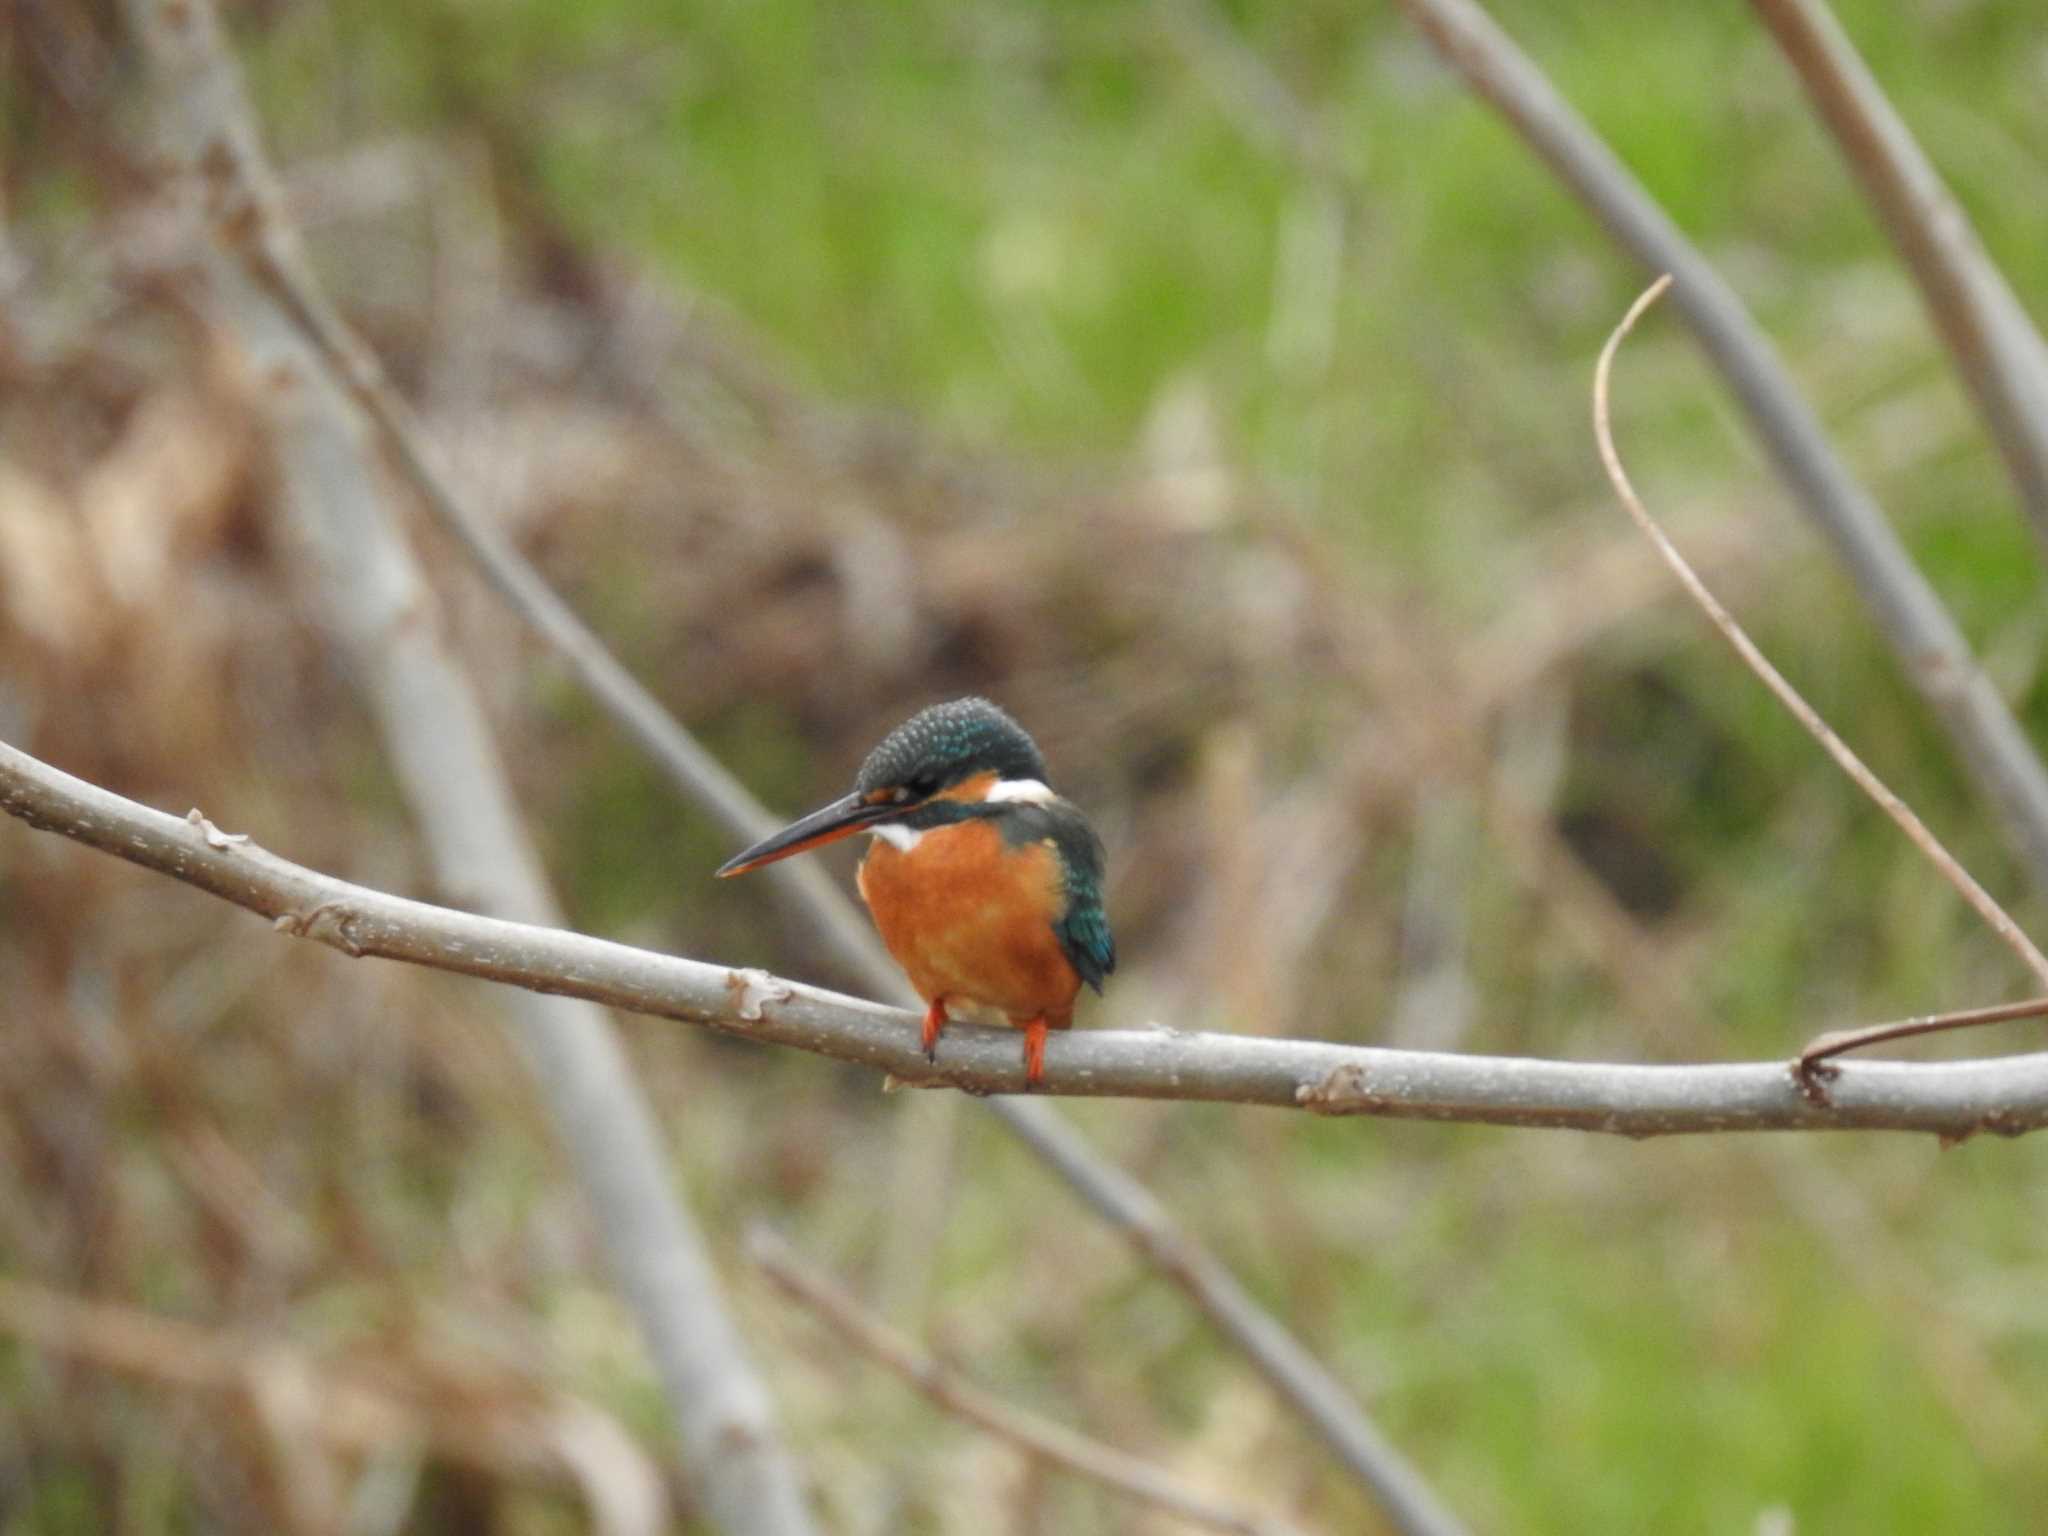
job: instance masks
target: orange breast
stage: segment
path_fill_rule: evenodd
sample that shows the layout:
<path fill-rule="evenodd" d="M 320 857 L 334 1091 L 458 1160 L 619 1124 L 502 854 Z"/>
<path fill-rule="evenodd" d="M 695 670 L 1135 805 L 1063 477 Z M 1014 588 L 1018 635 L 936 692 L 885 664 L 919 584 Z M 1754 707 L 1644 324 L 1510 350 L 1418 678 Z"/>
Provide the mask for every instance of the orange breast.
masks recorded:
<path fill-rule="evenodd" d="M 1042 1016 L 1054 1028 L 1068 1027 L 1080 981 L 1050 928 L 1065 901 L 1056 853 L 1045 843 L 1008 847 L 998 829 L 987 820 L 972 820 L 931 829 L 907 852 L 878 839 L 861 866 L 858 885 L 884 941 L 923 998 L 981 1004 L 1001 1012 L 1017 1025 Z"/>

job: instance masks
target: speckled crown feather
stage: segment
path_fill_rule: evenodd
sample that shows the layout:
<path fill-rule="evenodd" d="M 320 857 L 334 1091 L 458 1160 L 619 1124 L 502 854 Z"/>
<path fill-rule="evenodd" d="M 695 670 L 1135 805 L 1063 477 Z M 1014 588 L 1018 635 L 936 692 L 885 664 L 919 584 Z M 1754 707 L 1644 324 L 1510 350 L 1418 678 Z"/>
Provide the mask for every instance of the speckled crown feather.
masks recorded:
<path fill-rule="evenodd" d="M 866 759 L 855 780 L 857 793 L 908 785 L 914 775 L 935 780 L 919 787 L 926 793 L 992 769 L 1000 779 L 1048 782 L 1046 765 L 1034 741 L 1015 720 L 985 698 L 969 697 L 928 707 L 891 731 Z"/>

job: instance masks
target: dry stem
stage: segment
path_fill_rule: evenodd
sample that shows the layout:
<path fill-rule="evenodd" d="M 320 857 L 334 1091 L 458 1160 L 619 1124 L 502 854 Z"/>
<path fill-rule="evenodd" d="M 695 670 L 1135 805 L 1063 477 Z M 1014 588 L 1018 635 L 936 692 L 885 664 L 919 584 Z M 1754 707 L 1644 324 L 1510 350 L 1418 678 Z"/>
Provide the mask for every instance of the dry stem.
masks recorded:
<path fill-rule="evenodd" d="M 1767 658 L 1711 592 L 1644 506 L 1631 483 L 1613 441 L 1610 418 L 1610 379 L 1614 355 L 1641 315 L 1673 284 L 1671 276 L 1660 276 L 1633 304 L 1604 345 L 1596 367 L 1593 391 L 1593 423 L 1603 465 L 1626 511 L 1659 552 L 1687 592 L 1750 669 L 1851 778 L 1884 811 L 2043 985 L 2048 988 L 2048 960 L 2023 930 L 1946 849 L 1909 806 L 1893 793 L 1829 726 Z"/>
<path fill-rule="evenodd" d="M 940 1408 L 1033 1456 L 1194 1523 L 1243 1536 L 1292 1536 L 1298 1528 L 1186 1486 L 1160 1468 L 1095 1441 L 1064 1426 L 1023 1411 L 978 1388 L 872 1314 L 832 1278 L 806 1265 L 788 1243 L 766 1228 L 756 1227 L 749 1235 L 750 1256 L 783 1293 L 804 1306 L 835 1335 L 906 1381 Z"/>

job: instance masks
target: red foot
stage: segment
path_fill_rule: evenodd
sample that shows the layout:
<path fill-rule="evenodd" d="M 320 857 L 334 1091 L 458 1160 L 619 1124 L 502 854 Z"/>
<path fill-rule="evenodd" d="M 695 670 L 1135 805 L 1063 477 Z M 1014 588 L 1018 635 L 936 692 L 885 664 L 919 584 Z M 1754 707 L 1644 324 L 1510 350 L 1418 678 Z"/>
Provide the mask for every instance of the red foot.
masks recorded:
<path fill-rule="evenodd" d="M 935 1061 L 938 1040 L 947 1018 L 944 997 L 930 1000 L 922 1023 L 921 1044 L 928 1061 Z"/>
<path fill-rule="evenodd" d="M 1023 1025 L 1025 1041 L 1026 1092 L 1042 1086 L 1044 1063 L 1044 1055 L 1049 1025 L 1044 1017 L 1040 1016 L 1029 1021 Z"/>

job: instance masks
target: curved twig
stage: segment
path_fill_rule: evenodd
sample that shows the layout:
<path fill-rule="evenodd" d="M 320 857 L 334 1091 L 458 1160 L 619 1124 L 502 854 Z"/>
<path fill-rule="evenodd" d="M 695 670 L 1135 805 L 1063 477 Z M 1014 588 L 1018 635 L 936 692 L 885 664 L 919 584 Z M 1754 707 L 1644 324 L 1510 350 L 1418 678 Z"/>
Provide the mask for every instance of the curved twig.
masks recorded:
<path fill-rule="evenodd" d="M 1877 1044 L 1951 1030 L 2048 1016 L 2048 997 L 2039 997 L 1967 1010 L 1918 1016 L 1863 1027 L 1831 1030 L 1814 1037 L 1795 1058 L 1794 1070 L 1811 1092 L 1830 1071 L 1823 1064 L 1843 1054 Z"/>
<path fill-rule="evenodd" d="M 1655 547 L 1688 594 L 1756 676 L 1862 791 L 1885 812 L 2042 984 L 2048 988 L 2048 959 L 2010 916 L 1968 872 L 1903 800 L 1890 790 L 1775 667 L 1700 578 L 1645 507 L 1629 479 L 1613 440 L 1610 416 L 1610 386 L 1613 357 L 1642 314 L 1672 286 L 1672 277 L 1664 274 L 1638 297 L 1604 344 L 1596 365 L 1593 389 L 1593 425 L 1603 466 L 1626 512 Z"/>

